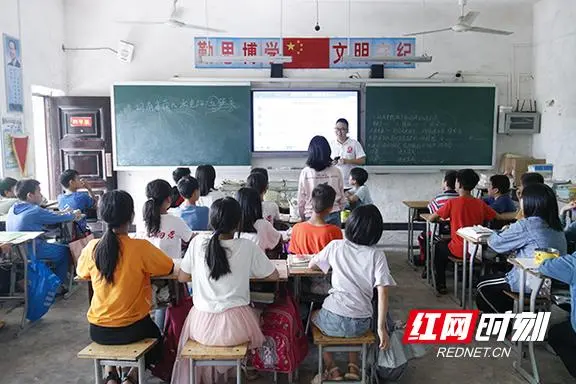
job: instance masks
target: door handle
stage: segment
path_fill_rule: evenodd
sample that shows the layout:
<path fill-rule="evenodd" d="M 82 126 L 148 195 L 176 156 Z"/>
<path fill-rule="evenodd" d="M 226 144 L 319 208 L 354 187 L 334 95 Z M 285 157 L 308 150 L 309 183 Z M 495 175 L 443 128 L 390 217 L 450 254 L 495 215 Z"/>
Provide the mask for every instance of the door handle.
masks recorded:
<path fill-rule="evenodd" d="M 113 177 L 112 168 L 112 154 L 110 153 L 105 153 L 105 177 Z"/>

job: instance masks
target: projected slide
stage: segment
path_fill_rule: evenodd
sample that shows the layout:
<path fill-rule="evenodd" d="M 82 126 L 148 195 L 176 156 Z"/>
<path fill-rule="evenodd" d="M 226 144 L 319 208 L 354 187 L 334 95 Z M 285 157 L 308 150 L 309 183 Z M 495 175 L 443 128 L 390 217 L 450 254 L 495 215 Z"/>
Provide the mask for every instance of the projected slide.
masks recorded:
<path fill-rule="evenodd" d="M 284 152 L 307 151 L 310 139 L 316 135 L 323 135 L 330 141 L 335 140 L 334 124 L 338 118 L 346 118 L 349 122 L 349 136 L 357 140 L 358 128 L 358 92 L 354 91 L 254 91 L 252 104 L 253 112 L 253 146 L 254 152 Z"/>

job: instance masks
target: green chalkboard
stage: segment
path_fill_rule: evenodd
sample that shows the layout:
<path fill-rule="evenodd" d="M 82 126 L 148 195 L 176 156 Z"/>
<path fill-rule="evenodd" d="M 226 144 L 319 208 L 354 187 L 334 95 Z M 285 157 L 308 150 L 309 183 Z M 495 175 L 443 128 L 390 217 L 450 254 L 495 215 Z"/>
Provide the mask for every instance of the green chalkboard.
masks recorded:
<path fill-rule="evenodd" d="M 400 166 L 447 166 L 491 166 L 493 161 L 495 112 L 495 98 L 496 90 L 494 86 L 437 85 L 426 86 L 411 86 L 407 85 L 393 86 L 368 86 L 366 90 L 366 107 L 365 144 L 368 164 L 373 165 Z"/>
<path fill-rule="evenodd" d="M 200 165 L 201 164 L 224 165 L 249 165 L 251 159 L 250 86 L 243 85 L 115 85 L 113 91 L 115 150 L 116 163 L 118 167 Z"/>

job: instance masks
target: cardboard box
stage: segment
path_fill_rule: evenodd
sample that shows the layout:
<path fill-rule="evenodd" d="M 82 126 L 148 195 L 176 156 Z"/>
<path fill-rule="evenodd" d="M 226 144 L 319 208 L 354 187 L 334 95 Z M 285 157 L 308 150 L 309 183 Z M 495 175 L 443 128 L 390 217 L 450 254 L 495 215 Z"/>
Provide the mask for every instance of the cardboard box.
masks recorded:
<path fill-rule="evenodd" d="M 546 159 L 538 159 L 530 157 L 522 156 L 511 154 L 504 154 L 501 159 L 499 169 L 499 173 L 507 175 L 512 177 L 516 186 L 519 186 L 521 182 L 521 176 L 528 171 L 528 166 L 534 164 L 546 164 Z"/>

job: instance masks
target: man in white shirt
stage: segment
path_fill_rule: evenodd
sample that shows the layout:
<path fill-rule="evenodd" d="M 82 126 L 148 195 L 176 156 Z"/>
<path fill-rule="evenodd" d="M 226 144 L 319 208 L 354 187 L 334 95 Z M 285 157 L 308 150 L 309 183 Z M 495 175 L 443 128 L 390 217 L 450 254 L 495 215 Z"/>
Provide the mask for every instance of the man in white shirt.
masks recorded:
<path fill-rule="evenodd" d="M 340 170 L 343 176 L 345 189 L 350 189 L 349 176 L 351 169 L 357 166 L 365 164 L 366 159 L 366 155 L 361 144 L 357 141 L 349 137 L 348 138 L 349 127 L 348 120 L 341 118 L 337 120 L 335 127 L 336 140 L 331 143 L 332 158 L 334 159 L 334 163 Z"/>

